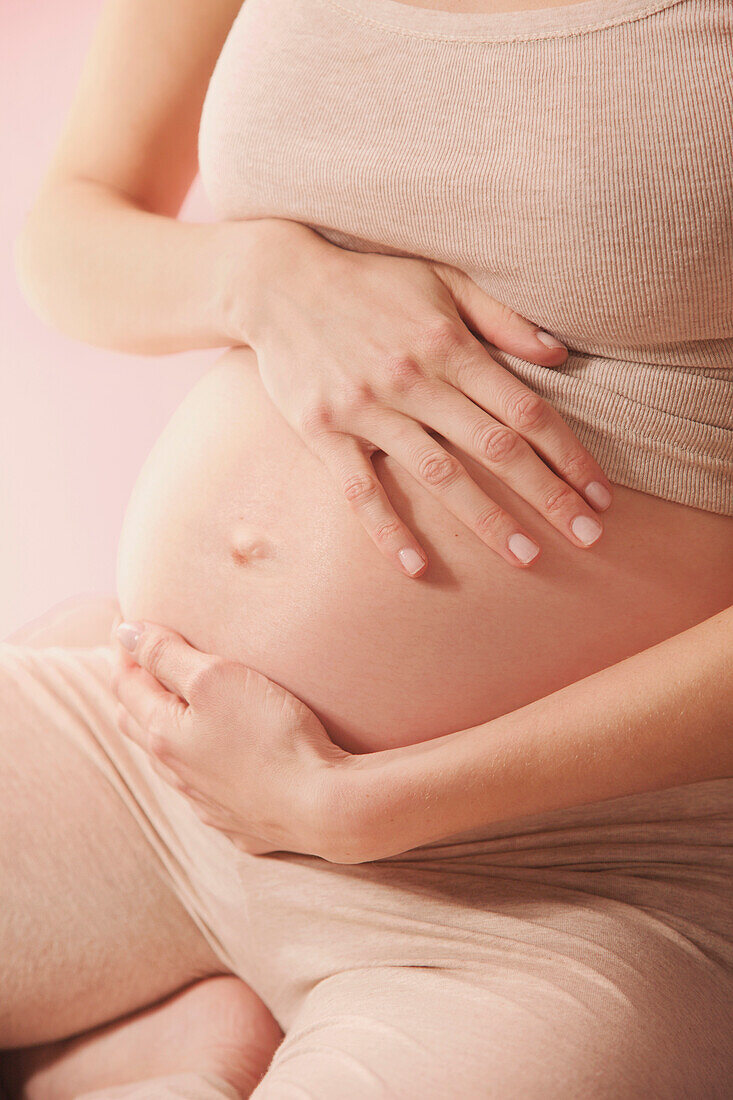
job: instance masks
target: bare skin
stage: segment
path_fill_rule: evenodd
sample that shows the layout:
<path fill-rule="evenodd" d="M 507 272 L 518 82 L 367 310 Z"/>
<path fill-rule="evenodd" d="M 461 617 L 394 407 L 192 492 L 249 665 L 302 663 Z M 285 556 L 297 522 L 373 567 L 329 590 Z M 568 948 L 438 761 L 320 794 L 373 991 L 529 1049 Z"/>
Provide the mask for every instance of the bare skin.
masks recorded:
<path fill-rule="evenodd" d="M 509 568 L 388 457 L 376 460 L 381 478 L 415 530 L 429 543 L 432 566 L 418 582 L 404 578 L 377 554 L 357 520 L 344 507 L 326 471 L 277 412 L 259 380 L 253 351 L 230 351 L 190 392 L 158 441 L 136 485 L 122 531 L 118 562 L 118 589 L 123 617 L 160 623 L 182 634 L 198 649 L 244 663 L 286 687 L 316 712 L 335 741 L 351 752 L 366 752 L 421 741 L 486 721 L 516 709 L 652 645 L 722 610 L 733 598 L 729 568 L 733 533 L 731 520 L 617 486 L 604 537 L 591 551 L 577 551 L 516 498 L 510 503 L 544 547 L 541 557 L 526 572 Z M 471 468 L 476 481 L 508 504 L 510 495 L 487 471 Z"/>

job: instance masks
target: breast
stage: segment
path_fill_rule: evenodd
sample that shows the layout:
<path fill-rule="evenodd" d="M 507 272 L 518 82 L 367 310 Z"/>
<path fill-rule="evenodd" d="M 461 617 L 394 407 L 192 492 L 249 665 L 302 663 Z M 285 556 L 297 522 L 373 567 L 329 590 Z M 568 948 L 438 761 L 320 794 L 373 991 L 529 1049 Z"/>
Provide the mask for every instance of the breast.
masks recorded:
<path fill-rule="evenodd" d="M 316 710 L 336 741 L 355 752 L 411 743 L 482 722 L 532 701 L 712 615 L 733 600 L 729 563 L 733 547 L 731 520 L 618 488 L 603 538 L 592 551 L 578 551 L 484 470 L 466 463 L 479 484 L 523 523 L 543 548 L 541 559 L 528 571 L 513 570 L 459 524 L 390 459 L 378 457 L 375 463 L 393 502 L 410 523 L 431 557 L 427 575 L 415 582 L 384 561 L 344 503 L 329 476 L 272 405 L 259 380 L 255 353 L 241 348 L 228 354 L 191 390 L 154 447 L 137 482 L 124 520 L 118 556 L 118 590 L 123 616 L 160 622 L 181 632 L 195 647 L 245 662 L 284 685 Z"/>
<path fill-rule="evenodd" d="M 224 48 L 207 95 L 199 138 L 203 181 L 221 217 L 281 216 L 304 222 L 344 248 L 437 258 L 466 270 L 486 291 L 561 338 L 578 353 L 681 366 L 729 366 L 733 357 L 733 87 L 730 49 L 733 11 L 722 14 L 712 5 L 683 5 L 600 32 L 533 40 L 471 41 L 398 33 L 321 0 L 246 0 Z"/>

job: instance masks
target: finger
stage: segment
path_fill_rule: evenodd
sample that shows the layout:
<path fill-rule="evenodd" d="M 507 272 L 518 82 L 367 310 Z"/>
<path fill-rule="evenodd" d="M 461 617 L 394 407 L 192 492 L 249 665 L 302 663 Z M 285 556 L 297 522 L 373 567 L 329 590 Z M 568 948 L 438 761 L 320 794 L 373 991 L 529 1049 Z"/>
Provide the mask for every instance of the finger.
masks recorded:
<path fill-rule="evenodd" d="M 555 337 L 483 291 L 467 274 L 449 265 L 437 263 L 432 266 L 448 288 L 461 318 L 472 330 L 482 336 L 495 346 L 524 359 L 543 365 L 556 366 L 564 362 L 568 355 L 567 348 Z"/>
<path fill-rule="evenodd" d="M 129 740 L 136 744 L 148 754 L 152 767 L 169 785 L 178 788 L 182 785 L 183 781 L 174 769 L 156 757 L 151 751 L 149 733 L 127 709 L 123 704 L 119 702 L 116 712 L 116 722 L 121 733 Z"/>
<path fill-rule="evenodd" d="M 387 409 L 380 409 L 379 424 L 372 431 L 375 443 L 394 459 L 453 514 L 508 563 L 516 567 L 526 567 L 537 557 L 540 548 L 523 528 L 495 502 L 488 497 L 470 477 L 460 462 L 449 453 L 413 420 Z"/>
<path fill-rule="evenodd" d="M 547 521 L 577 547 L 586 548 L 595 543 L 602 533 L 602 525 L 584 499 L 554 473 L 518 432 L 490 416 L 451 386 L 436 380 L 429 387 L 414 393 L 412 403 L 415 419 L 437 431 L 486 468 L 536 509 Z"/>
<path fill-rule="evenodd" d="M 168 691 L 147 671 L 136 666 L 123 672 L 115 678 L 115 693 L 119 702 L 144 732 L 145 738 L 140 746 L 162 758 L 171 758 L 175 755 L 176 741 L 181 739 L 182 722 L 187 708 L 178 696 Z"/>
<path fill-rule="evenodd" d="M 181 794 L 186 798 L 194 812 L 203 823 L 222 832 L 233 828 L 236 824 L 231 813 L 227 811 L 195 790 L 185 786 L 179 789 Z"/>
<path fill-rule="evenodd" d="M 146 752 L 148 752 L 148 733 L 133 716 L 122 703 L 118 703 L 116 710 L 116 719 L 117 727 L 124 736 L 133 742 Z"/>
<path fill-rule="evenodd" d="M 124 736 L 144 750 L 148 756 L 152 768 L 172 787 L 188 798 L 194 796 L 203 801 L 205 796 L 194 791 L 191 784 L 197 782 L 197 778 L 184 763 L 171 754 L 163 753 L 161 758 L 159 744 L 153 740 L 152 745 L 150 734 L 126 708 L 119 702 L 116 713 L 116 719 L 119 730 Z M 154 747 L 158 748 L 158 752 L 154 752 Z"/>
<path fill-rule="evenodd" d="M 142 622 L 122 622 L 117 629 L 117 638 L 139 666 L 145 670 L 171 692 L 188 701 L 192 687 L 201 676 L 206 673 L 217 659 L 192 647 L 177 633 L 152 623 Z"/>
<path fill-rule="evenodd" d="M 370 460 L 356 438 L 340 433 L 331 433 L 318 441 L 316 452 L 337 481 L 350 506 L 381 553 L 404 573 L 411 577 L 421 576 L 427 567 L 427 555 L 394 510 Z"/>
<path fill-rule="evenodd" d="M 112 667 L 112 684 L 113 690 L 116 690 L 117 684 L 121 675 L 133 668 L 137 666 L 126 649 L 121 645 L 117 636 L 116 627 L 111 639 Z"/>
<path fill-rule="evenodd" d="M 472 349 L 469 345 L 454 356 L 446 371 L 446 380 L 474 402 L 526 439 L 545 462 L 549 464 L 558 476 L 579 493 L 599 512 L 608 508 L 612 500 L 612 486 L 596 461 L 582 445 L 570 427 L 552 405 L 526 386 L 509 371 L 494 360 L 476 340 Z"/>
<path fill-rule="evenodd" d="M 123 620 L 121 612 L 118 610 L 115 614 L 113 618 L 112 624 L 110 628 L 110 633 L 109 637 L 112 639 L 116 639 L 116 634 L 117 628 Z"/>
<path fill-rule="evenodd" d="M 189 783 L 178 780 L 177 790 L 187 801 L 198 816 L 208 824 L 218 828 L 223 826 L 232 827 L 232 816 L 224 810 L 197 788 Z"/>
<path fill-rule="evenodd" d="M 180 776 L 175 769 L 165 764 L 155 756 L 151 754 L 150 763 L 153 771 L 166 782 L 166 784 L 184 796 L 187 788 Z"/>
<path fill-rule="evenodd" d="M 221 813 L 215 803 L 198 789 L 188 783 L 182 782 L 178 789 L 183 796 L 197 809 L 205 811 L 213 816 L 217 812 Z"/>

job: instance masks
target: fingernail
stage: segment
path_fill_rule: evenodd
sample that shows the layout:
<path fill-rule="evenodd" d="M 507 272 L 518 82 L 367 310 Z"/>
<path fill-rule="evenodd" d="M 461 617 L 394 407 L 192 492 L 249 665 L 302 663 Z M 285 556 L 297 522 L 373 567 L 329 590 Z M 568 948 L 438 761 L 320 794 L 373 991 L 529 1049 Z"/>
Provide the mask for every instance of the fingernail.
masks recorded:
<path fill-rule="evenodd" d="M 547 332 L 540 330 L 535 334 L 538 340 L 547 347 L 553 349 L 564 348 L 564 345 Z"/>
<path fill-rule="evenodd" d="M 524 564 L 527 564 L 535 558 L 539 552 L 539 546 L 531 539 L 521 533 L 514 533 L 509 538 L 507 544 L 509 549 L 514 556 Z"/>
<path fill-rule="evenodd" d="M 409 575 L 414 576 L 424 567 L 425 563 L 424 559 L 413 548 L 404 548 L 397 553 L 404 569 Z"/>
<path fill-rule="evenodd" d="M 601 536 L 603 528 L 596 520 L 586 516 L 577 516 L 572 521 L 570 525 L 572 532 L 580 542 L 587 546 L 591 545 Z"/>
<path fill-rule="evenodd" d="M 138 642 L 143 629 L 143 624 L 136 622 L 121 622 L 116 629 L 116 634 L 120 642 L 124 648 L 131 652 L 136 648 Z"/>
<path fill-rule="evenodd" d="M 610 506 L 612 498 L 608 489 L 601 482 L 593 481 L 586 486 L 585 494 L 590 503 L 599 509 L 604 510 Z"/>

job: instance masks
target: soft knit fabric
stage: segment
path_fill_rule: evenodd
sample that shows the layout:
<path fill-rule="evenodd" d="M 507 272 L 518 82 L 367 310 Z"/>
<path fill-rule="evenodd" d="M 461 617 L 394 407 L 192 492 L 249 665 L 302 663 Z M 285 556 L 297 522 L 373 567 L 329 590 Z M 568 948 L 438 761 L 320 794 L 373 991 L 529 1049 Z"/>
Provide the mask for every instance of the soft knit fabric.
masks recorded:
<path fill-rule="evenodd" d="M 180 901 L 226 968 L 247 981 L 287 1032 L 252 1100 L 728 1100 L 733 1093 L 733 779 L 712 780 L 498 823 L 388 859 L 349 867 L 287 852 L 257 857 L 239 852 L 224 835 L 202 824 L 186 801 L 152 770 L 149 756 L 117 730 L 110 647 L 0 645 L 0 751 L 5 785 L 0 798 L 0 1010 L 28 1013 L 33 1006 L 90 995 L 83 976 L 95 959 L 101 982 L 118 980 L 127 953 L 130 967 L 172 926 Z M 231 1088 L 213 1078 L 186 1073 L 91 1093 L 85 1100 L 233 1100 Z"/>
<path fill-rule="evenodd" d="M 222 1079 L 206 1074 L 183 1073 L 154 1078 L 116 1087 L 106 1088 L 77 1096 L 74 1100 L 241 1100 L 240 1093 Z"/>
<path fill-rule="evenodd" d="M 727 516 L 733 511 L 733 4 L 727 0 L 592 0 L 562 8 L 506 14 L 469 14 L 416 8 L 390 0 L 246 0 L 227 40 L 209 88 L 199 137 L 203 181 L 218 215 L 229 218 L 282 217 L 304 222 L 334 243 L 349 249 L 438 259 L 464 269 L 484 290 L 561 339 L 572 351 L 561 369 L 538 366 L 492 349 L 493 356 L 556 407 L 614 482 Z"/>

